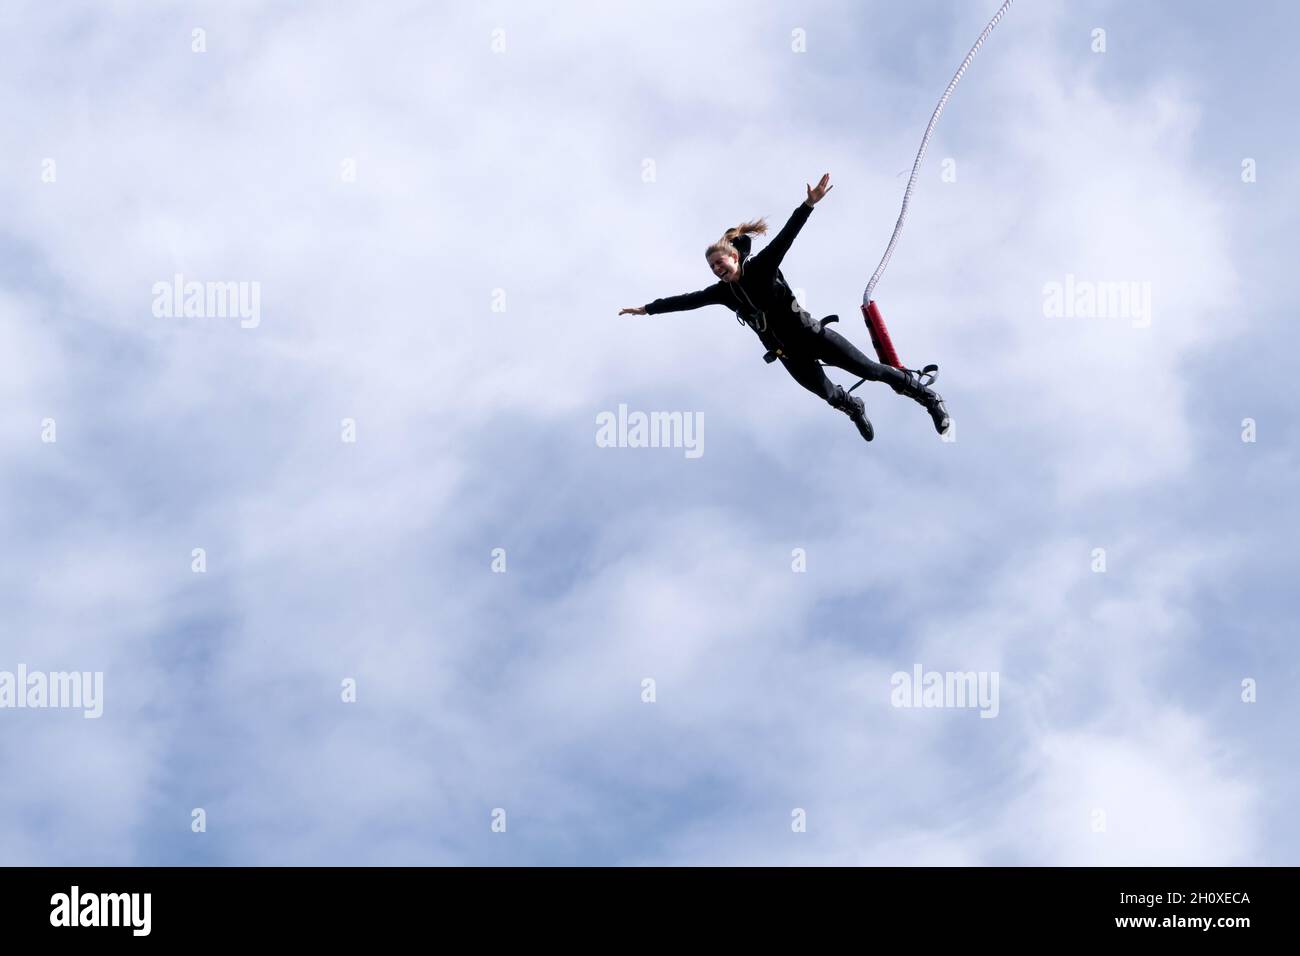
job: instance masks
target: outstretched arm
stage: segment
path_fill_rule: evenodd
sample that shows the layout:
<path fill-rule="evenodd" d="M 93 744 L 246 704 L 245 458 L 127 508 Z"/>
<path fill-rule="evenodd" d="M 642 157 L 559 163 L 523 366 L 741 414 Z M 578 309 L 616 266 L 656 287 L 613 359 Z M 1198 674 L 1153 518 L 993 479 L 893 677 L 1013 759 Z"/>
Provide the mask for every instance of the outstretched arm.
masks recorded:
<path fill-rule="evenodd" d="M 702 290 L 658 299 L 649 303 L 639 311 L 634 309 L 624 309 L 619 313 L 629 312 L 633 314 L 657 314 L 667 312 L 691 310 L 712 304 L 718 304 L 722 301 L 718 294 L 721 290 L 720 283 Z"/>
<path fill-rule="evenodd" d="M 816 187 L 807 186 L 808 198 L 794 212 L 786 224 L 774 238 L 757 254 L 753 257 L 753 262 L 761 267 L 774 270 L 779 267 L 785 255 L 812 211 L 813 206 L 825 196 L 833 187 L 829 183 L 828 172 L 821 179 Z"/>

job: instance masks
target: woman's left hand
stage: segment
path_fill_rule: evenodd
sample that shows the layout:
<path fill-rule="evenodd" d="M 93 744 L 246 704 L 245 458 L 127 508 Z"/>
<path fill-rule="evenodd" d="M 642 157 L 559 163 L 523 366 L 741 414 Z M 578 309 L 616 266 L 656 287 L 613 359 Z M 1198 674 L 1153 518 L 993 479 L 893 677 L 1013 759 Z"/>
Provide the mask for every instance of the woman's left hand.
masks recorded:
<path fill-rule="evenodd" d="M 829 173 L 825 173 L 821 178 L 818 184 L 815 188 L 806 184 L 808 195 L 807 202 L 811 207 L 819 201 L 834 187 L 829 184 Z"/>

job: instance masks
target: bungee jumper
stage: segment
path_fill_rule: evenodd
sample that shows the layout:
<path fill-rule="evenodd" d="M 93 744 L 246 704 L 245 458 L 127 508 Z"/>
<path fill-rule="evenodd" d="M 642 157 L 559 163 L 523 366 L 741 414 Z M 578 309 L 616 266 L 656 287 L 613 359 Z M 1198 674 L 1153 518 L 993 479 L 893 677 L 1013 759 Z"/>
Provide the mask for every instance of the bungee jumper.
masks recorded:
<path fill-rule="evenodd" d="M 751 236 L 768 233 L 764 219 L 737 224 L 706 249 L 707 263 L 719 281 L 699 291 L 657 299 L 641 307 L 622 309 L 619 314 L 656 314 L 694 309 L 709 305 L 724 305 L 735 313 L 738 321 L 752 328 L 767 351 L 763 359 L 770 363 L 778 360 L 799 384 L 847 415 L 868 442 L 875 436 L 862 400 L 829 379 L 820 363 L 849 371 L 865 380 L 884 382 L 899 394 L 912 399 L 925 408 L 940 435 L 948 428 L 949 417 L 942 398 L 929 385 L 924 373 L 871 360 L 847 339 L 828 326 L 839 319 L 834 315 L 815 320 L 797 301 L 779 266 L 817 203 L 833 188 L 826 173 L 815 187 L 807 185 L 807 199 L 797 207 L 787 223 L 763 249 L 750 256 Z"/>
<path fill-rule="evenodd" d="M 884 381 L 897 393 L 913 399 L 926 409 L 941 436 L 952 425 L 942 398 L 931 387 L 939 371 L 933 363 L 917 371 L 902 366 L 872 292 L 888 264 L 899 239 L 926 149 L 941 113 L 979 49 L 1009 9 L 1014 0 L 1004 0 L 965 57 L 941 97 L 927 125 L 903 197 L 900 213 L 885 252 L 864 291 L 861 310 L 880 363 L 872 361 L 842 336 L 826 326 L 839 320 L 834 314 L 816 321 L 799 305 L 778 267 L 817 202 L 830 191 L 829 174 L 824 174 L 816 187 L 807 186 L 807 197 L 772 241 L 760 252 L 750 257 L 750 236 L 767 234 L 767 225 L 763 219 L 734 226 L 706 250 L 706 260 L 720 282 L 696 292 L 658 299 L 642 307 L 622 309 L 619 314 L 652 314 L 693 309 L 716 303 L 732 309 L 739 321 L 752 327 L 766 348 L 765 362 L 779 360 L 799 383 L 848 415 L 866 441 L 875 436 L 862 400 L 850 394 L 865 381 Z M 860 374 L 860 380 L 847 390 L 831 382 L 822 370 L 824 364 Z"/>

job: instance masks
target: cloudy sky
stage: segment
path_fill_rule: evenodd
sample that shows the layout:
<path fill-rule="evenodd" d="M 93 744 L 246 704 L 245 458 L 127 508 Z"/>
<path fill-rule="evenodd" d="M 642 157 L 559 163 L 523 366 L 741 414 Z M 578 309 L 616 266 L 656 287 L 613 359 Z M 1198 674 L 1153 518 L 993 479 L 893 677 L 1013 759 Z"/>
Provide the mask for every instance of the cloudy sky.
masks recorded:
<path fill-rule="evenodd" d="M 103 716 L 68 708 L 0 708 L 0 864 L 1295 864 L 1300 853 L 1294 501 L 1300 439 L 1294 414 L 1296 165 L 1290 4 L 1019 2 L 988 41 L 947 108 L 926 158 L 901 244 L 876 292 L 905 362 L 938 362 L 957 440 L 941 442 L 921 408 L 870 382 L 861 388 L 878 435 L 866 446 L 846 419 L 800 388 L 721 307 L 641 318 L 617 311 L 711 283 L 702 252 L 727 226 L 763 215 L 779 227 L 823 171 L 833 180 L 782 267 L 806 306 L 870 350 L 856 305 L 889 236 L 920 136 L 938 95 L 997 4 L 935 0 L 913 3 L 170 3 L 13 0 L 0 11 L 0 481 L 0 672 L 103 672 Z M 916 668 L 998 675 L 997 717 L 966 707 L 896 708 L 890 676 Z M 700 416 L 704 450 L 597 446 L 597 418 L 620 407 Z M 175 280 L 257 286 L 257 316 L 159 314 L 154 288 Z M 1147 317 L 1051 314 L 1046 289 L 1130 282 L 1151 295 Z"/>

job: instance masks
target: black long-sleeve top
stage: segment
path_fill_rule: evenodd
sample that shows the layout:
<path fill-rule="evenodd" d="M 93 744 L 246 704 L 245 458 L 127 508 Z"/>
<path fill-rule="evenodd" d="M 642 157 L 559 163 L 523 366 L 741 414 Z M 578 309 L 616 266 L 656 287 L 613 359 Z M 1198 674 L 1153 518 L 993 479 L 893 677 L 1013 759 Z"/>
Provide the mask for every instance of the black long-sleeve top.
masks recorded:
<path fill-rule="evenodd" d="M 714 304 L 724 305 L 754 329 L 765 346 L 770 349 L 779 347 L 813 327 L 814 319 L 798 303 L 780 271 L 780 263 L 814 208 L 805 202 L 798 206 L 780 232 L 757 254 L 746 257 L 742 248 L 741 275 L 735 282 L 719 281 L 708 287 L 697 291 L 654 300 L 644 307 L 649 314 L 688 310 Z"/>

